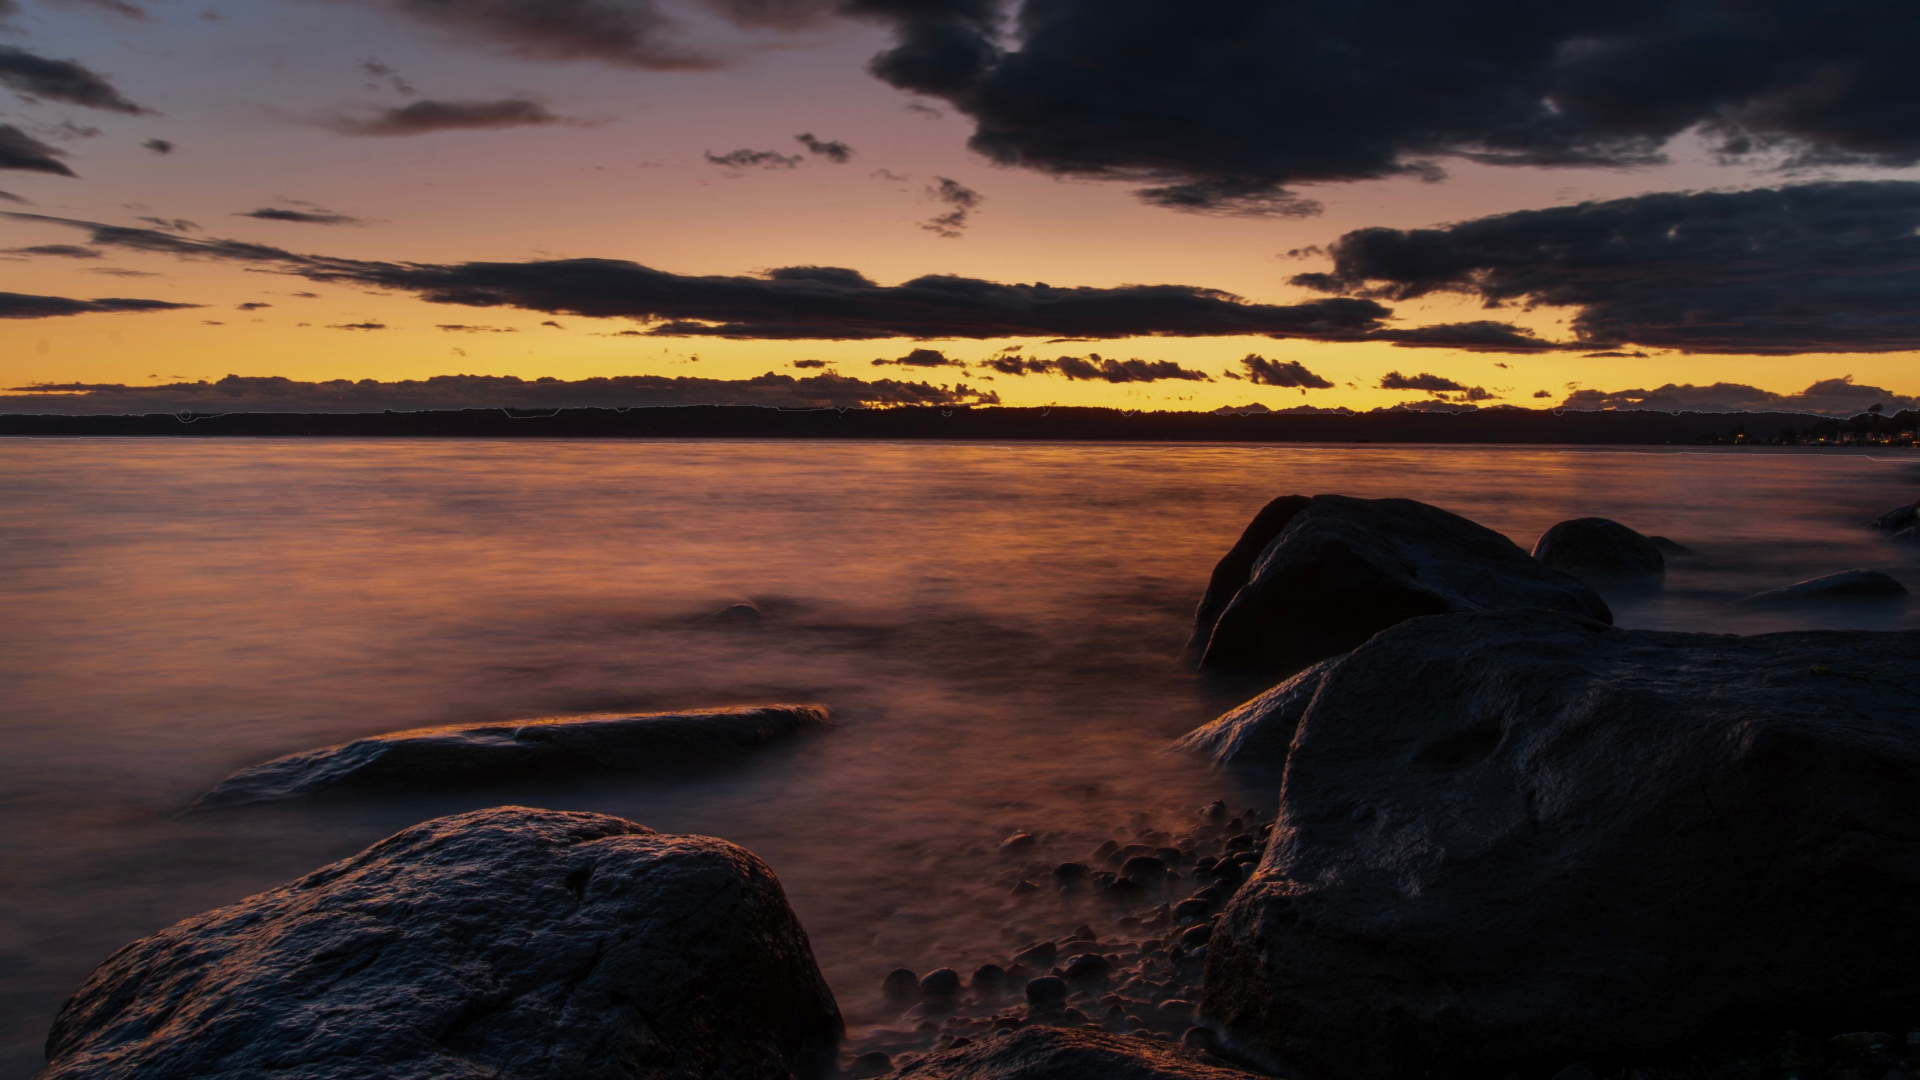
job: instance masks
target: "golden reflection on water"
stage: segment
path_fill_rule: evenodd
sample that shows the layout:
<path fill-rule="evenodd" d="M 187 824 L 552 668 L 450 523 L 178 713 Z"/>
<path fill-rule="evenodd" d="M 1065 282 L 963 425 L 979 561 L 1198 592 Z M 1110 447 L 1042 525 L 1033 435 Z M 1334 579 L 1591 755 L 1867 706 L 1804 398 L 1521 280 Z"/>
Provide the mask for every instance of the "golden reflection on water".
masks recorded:
<path fill-rule="evenodd" d="M 0 866 L 0 1078 L 30 1076 L 51 1013 L 100 958 L 138 935 L 302 873 L 427 816 L 508 801 L 618 813 L 663 830 L 716 834 L 749 846 L 780 873 L 842 1003 L 858 1017 L 890 967 L 1004 961 L 1003 939 L 1057 915 L 1010 903 L 992 845 L 1015 829 L 1051 834 L 1050 855 L 1079 858 L 1139 812 L 1166 826 L 1205 802 L 1269 797 L 1159 752 L 1165 741 L 1234 703 L 1182 672 L 1175 659 L 1211 565 L 1265 500 L 1291 492 L 1422 498 L 1501 530 L 1525 546 L 1555 520 L 1598 513 L 1694 547 L 1656 598 L 1610 598 L 1623 625 L 1752 632 L 1802 625 L 1915 625 L 1912 613 L 1739 613 L 1729 598 L 1832 570 L 1878 566 L 1920 587 L 1913 559 L 1859 523 L 1920 493 L 1914 458 L 1832 453 L 1572 451 L 1554 448 L 1027 445 L 709 442 L 180 441 L 25 441 L 0 443 L 0 678 Z M 837 729 L 717 773 L 670 783 L 618 779 L 176 816 L 175 811 L 231 770 L 284 753 L 391 729 L 532 715 L 798 699 L 831 705 Z M 744 599 L 768 614 L 759 626 L 697 625 L 697 616 Z"/>

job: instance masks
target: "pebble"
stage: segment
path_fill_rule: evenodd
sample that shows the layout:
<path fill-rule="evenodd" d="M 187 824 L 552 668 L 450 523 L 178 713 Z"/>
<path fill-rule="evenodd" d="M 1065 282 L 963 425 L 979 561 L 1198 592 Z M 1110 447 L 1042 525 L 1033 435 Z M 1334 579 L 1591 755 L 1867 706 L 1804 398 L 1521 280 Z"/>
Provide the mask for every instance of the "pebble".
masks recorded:
<path fill-rule="evenodd" d="M 856 1080 L 865 1080 L 894 1072 L 894 1063 L 889 1055 L 881 1051 L 870 1051 L 855 1058 L 848 1070 L 848 1076 Z"/>
<path fill-rule="evenodd" d="M 1058 953 L 1058 948 L 1052 941 L 1041 941 L 1016 954 L 1013 958 L 1016 963 L 1029 963 L 1050 966 Z"/>
<path fill-rule="evenodd" d="M 1211 804 L 1199 811 L 1199 816 L 1203 818 L 1212 819 L 1226 818 L 1227 812 L 1226 805 L 1222 799 Z"/>
<path fill-rule="evenodd" d="M 1104 956 L 1097 953 L 1085 953 L 1072 959 L 1065 968 L 1065 978 L 1069 983 L 1084 982 L 1105 978 L 1111 971 L 1113 966 Z"/>
<path fill-rule="evenodd" d="M 1179 942 L 1190 950 L 1209 943 L 1212 932 L 1212 923 L 1203 923 L 1189 928 L 1180 935 Z"/>
<path fill-rule="evenodd" d="M 1018 896 L 1027 895 L 1038 892 L 1040 887 L 1030 880 L 1022 879 L 1010 888 L 1010 895 Z"/>
<path fill-rule="evenodd" d="M 1168 866 L 1163 860 L 1154 855 L 1141 854 L 1128 858 L 1121 870 L 1122 876 L 1142 884 L 1164 881 L 1168 871 Z"/>
<path fill-rule="evenodd" d="M 1033 836 L 1024 832 L 1019 832 L 1008 837 L 999 844 L 999 850 L 1003 853 L 1016 853 L 1032 848 L 1036 842 Z"/>
<path fill-rule="evenodd" d="M 961 980 L 957 972 L 950 968 L 941 968 L 930 973 L 919 981 L 918 990 L 923 997 L 938 1000 L 950 999 L 958 994 L 961 988 Z"/>
<path fill-rule="evenodd" d="M 1064 862 L 1055 867 L 1052 873 L 1052 878 L 1057 886 L 1064 887 L 1076 885 L 1085 879 L 1091 872 L 1091 868 L 1084 864 L 1073 862 Z"/>
<path fill-rule="evenodd" d="M 1108 840 L 1100 845 L 1094 852 L 1092 857 L 1096 862 L 1105 861 L 1115 854 L 1121 849 L 1118 843 L 1112 840 Z"/>
<path fill-rule="evenodd" d="M 1192 1048 L 1204 1050 L 1214 1048 L 1217 1044 L 1216 1035 L 1209 1029 L 1197 1026 L 1188 1028 L 1182 1036 L 1182 1044 Z"/>
<path fill-rule="evenodd" d="M 1026 997 L 1030 1006 L 1039 1009 L 1056 1008 L 1065 1004 L 1067 996 L 1067 987 L 1065 981 L 1058 977 L 1049 975 L 1033 979 L 1028 982 L 1025 989 Z"/>
<path fill-rule="evenodd" d="M 890 1000 L 909 1000 L 918 993 L 920 982 L 919 977 L 910 969 L 900 968 L 893 971 L 887 975 L 883 983 L 883 994 Z"/>
<path fill-rule="evenodd" d="M 1008 980 L 1008 973 L 997 965 L 989 964 L 978 967 L 973 974 L 969 984 L 976 993 L 997 994 L 1003 990 Z"/>

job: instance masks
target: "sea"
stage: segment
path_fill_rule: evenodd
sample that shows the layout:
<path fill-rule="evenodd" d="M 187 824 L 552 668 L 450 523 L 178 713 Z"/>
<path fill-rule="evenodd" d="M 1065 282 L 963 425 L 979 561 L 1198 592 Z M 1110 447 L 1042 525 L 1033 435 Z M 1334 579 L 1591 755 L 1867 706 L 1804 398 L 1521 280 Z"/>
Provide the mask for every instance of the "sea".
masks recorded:
<path fill-rule="evenodd" d="M 1920 590 L 1920 552 L 1863 525 L 1920 495 L 1920 456 L 1908 450 L 712 441 L 169 440 L 0 440 L 0 1080 L 31 1077 L 60 1003 L 112 952 L 142 935 L 297 877 L 423 819 L 508 803 L 616 814 L 666 832 L 715 835 L 748 847 L 777 873 L 851 1026 L 889 1023 L 878 989 L 887 971 L 1004 962 L 1017 943 L 1097 918 L 1044 890 L 1022 899 L 1000 842 L 1020 831 L 1039 840 L 1029 859 L 1085 859 L 1102 840 L 1179 828 L 1212 801 L 1272 812 L 1271 779 L 1218 773 L 1165 747 L 1252 692 L 1197 676 L 1180 655 L 1211 567 L 1266 500 L 1292 493 L 1419 498 L 1499 530 L 1524 548 L 1562 519 L 1599 514 L 1688 546 L 1657 592 L 1608 596 L 1620 626 L 1747 634 L 1808 627 L 1920 627 L 1920 602 L 1773 611 L 1736 606 L 1741 596 L 1841 569 L 1881 568 Z M 833 727 L 709 772 L 671 777 L 612 776 L 186 811 L 192 800 L 232 771 L 288 753 L 409 727 L 584 713 L 805 701 L 830 707 Z M 760 620 L 702 620 L 738 602 L 756 606 Z"/>

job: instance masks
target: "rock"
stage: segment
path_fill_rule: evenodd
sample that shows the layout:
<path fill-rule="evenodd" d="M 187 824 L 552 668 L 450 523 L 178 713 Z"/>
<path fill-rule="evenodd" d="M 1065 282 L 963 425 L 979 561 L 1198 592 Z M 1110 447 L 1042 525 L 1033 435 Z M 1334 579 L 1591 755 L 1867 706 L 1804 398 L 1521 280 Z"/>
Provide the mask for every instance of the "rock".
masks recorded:
<path fill-rule="evenodd" d="M 1666 568 L 1661 548 L 1648 537 L 1609 519 L 1598 517 L 1588 517 L 1558 522 L 1539 538 L 1531 554 L 1541 564 L 1563 571 L 1590 582 L 1617 583 L 1663 576 Z"/>
<path fill-rule="evenodd" d="M 605 815 L 501 807 L 431 820 L 286 885 L 192 918 L 120 949 L 94 972 L 59 1012 L 48 1038 L 46 1080 L 179 1080 L 270 1076 L 286 1080 L 350 1077 L 707 1078 L 812 1077 L 832 1065 L 843 1027 L 837 1007 L 776 879 L 752 853 L 718 839 L 663 834 Z"/>
<path fill-rule="evenodd" d="M 1611 623 L 1612 614 L 1598 594 L 1574 577 L 1540 564 L 1501 534 L 1430 505 L 1407 499 L 1369 500 L 1324 494 L 1305 501 L 1294 495 L 1268 505 L 1221 563 L 1197 613 L 1193 642 L 1203 642 L 1201 668 L 1284 677 L 1352 649 L 1386 627 L 1423 615 L 1516 608 L 1561 609 Z M 1285 520 L 1253 561 L 1245 560 L 1243 548 Z"/>
<path fill-rule="evenodd" d="M 606 771 L 665 773 L 726 762 L 772 741 L 829 724 L 829 711 L 820 705 L 771 705 L 637 715 L 607 714 L 406 730 L 286 756 L 233 774 L 198 800 L 195 807 L 226 806 L 349 790 L 410 789 Z"/>
<path fill-rule="evenodd" d="M 1070 961 L 1064 970 L 1064 978 L 1070 984 L 1105 979 L 1112 970 L 1112 964 L 1100 953 L 1083 953 Z"/>
<path fill-rule="evenodd" d="M 1036 843 L 1035 838 L 1026 832 L 1017 832 L 1000 842 L 997 849 L 1003 854 L 1016 854 L 1031 849 Z"/>
<path fill-rule="evenodd" d="M 960 976 L 956 971 L 950 968 L 941 968 L 930 973 L 921 979 L 918 985 L 919 992 L 923 998 L 941 1001 L 949 1000 L 958 995 L 962 987 Z"/>
<path fill-rule="evenodd" d="M 1047 975 L 1030 980 L 1026 986 L 1026 997 L 1030 1007 L 1041 1010 L 1059 1007 L 1065 1003 L 1067 992 L 1066 982 L 1058 976 Z"/>
<path fill-rule="evenodd" d="M 701 617 L 699 622 L 704 625 L 750 625 L 763 621 L 764 615 L 758 607 L 750 602 L 737 602 Z"/>
<path fill-rule="evenodd" d="M 915 1080 L 1249 1080 L 1249 1074 L 1225 1067 L 1196 1049 L 1158 1041 L 1082 1029 L 1072 1030 L 1044 1027 L 1026 1027 L 1003 1037 L 979 1041 L 966 1047 L 932 1053 L 899 1071 L 898 1076 Z"/>
<path fill-rule="evenodd" d="M 1920 500 L 1916 502 L 1887 512 L 1869 523 L 1869 527 L 1890 531 L 1899 531 L 1920 526 Z"/>
<path fill-rule="evenodd" d="M 1301 721 L 1286 768 L 1278 821 L 1263 862 L 1217 919 L 1209 942 L 1201 1009 L 1234 1048 L 1312 1076 L 1364 1078 L 1456 1073 L 1544 1075 L 1571 1060 L 1653 1060 L 1739 1027 L 1750 1030 L 1836 1030 L 1900 1022 L 1920 993 L 1920 799 L 1920 632 L 1808 631 L 1750 637 L 1619 630 L 1569 614 L 1511 611 L 1413 620 L 1380 634 L 1331 671 Z"/>
<path fill-rule="evenodd" d="M 988 964 L 979 966 L 972 975 L 970 985 L 976 994 L 991 995 L 1000 993 L 1005 989 L 1008 981 L 1008 973 L 998 965 Z"/>
<path fill-rule="evenodd" d="M 1009 890 L 1010 895 L 1023 896 L 1038 892 L 1040 887 L 1035 883 L 1026 879 L 1020 879 Z"/>
<path fill-rule="evenodd" d="M 1063 888 L 1076 885 L 1085 879 L 1091 872 L 1091 868 L 1084 864 L 1072 862 L 1065 862 L 1056 866 L 1052 872 L 1052 879 L 1057 886 Z"/>
<path fill-rule="evenodd" d="M 1661 535 L 1649 535 L 1646 539 L 1665 555 L 1690 556 L 1694 554 L 1693 550 L 1675 541 Z"/>
<path fill-rule="evenodd" d="M 911 969 L 899 968 L 889 973 L 883 981 L 882 993 L 889 1000 L 902 1003 L 913 1000 L 919 993 L 920 979 Z"/>
<path fill-rule="evenodd" d="M 1137 855 L 1128 859 L 1122 867 L 1121 876 L 1132 880 L 1143 885 L 1158 885 L 1165 882 L 1168 871 L 1167 864 L 1155 855 Z"/>
<path fill-rule="evenodd" d="M 1893 533 L 1891 539 L 1906 543 L 1920 543 L 1920 527 L 1909 527 Z"/>
<path fill-rule="evenodd" d="M 1283 765 L 1297 725 L 1329 669 L 1343 661 L 1344 655 L 1317 662 L 1262 694 L 1182 737 L 1171 746 L 1174 751 L 1202 755 L 1218 766 L 1266 766 L 1276 768 Z"/>
<path fill-rule="evenodd" d="M 1908 594 L 1908 590 L 1897 580 L 1882 571 L 1857 569 L 1822 576 L 1743 598 L 1739 603 L 1758 605 L 1790 605 L 1814 603 L 1900 600 Z"/>
<path fill-rule="evenodd" d="M 1017 953 L 1012 959 L 1017 963 L 1026 963 L 1047 966 L 1052 964 L 1058 953 L 1058 946 L 1053 941 L 1040 941 Z"/>
<path fill-rule="evenodd" d="M 889 1074 L 894 1071 L 894 1064 L 890 1056 L 882 1051 L 871 1051 L 857 1056 L 850 1065 L 847 1074 L 851 1080 L 869 1080 Z"/>

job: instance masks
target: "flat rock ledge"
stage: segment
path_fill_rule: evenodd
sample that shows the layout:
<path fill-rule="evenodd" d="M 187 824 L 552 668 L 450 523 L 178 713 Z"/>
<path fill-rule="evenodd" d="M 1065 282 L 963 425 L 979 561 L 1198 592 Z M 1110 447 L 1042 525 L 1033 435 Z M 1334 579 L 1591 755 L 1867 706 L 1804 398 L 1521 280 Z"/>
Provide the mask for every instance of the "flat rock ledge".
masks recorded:
<path fill-rule="evenodd" d="M 119 950 L 94 972 L 61 1010 L 48 1037 L 46 1080 L 306 1080 L 472 1078 L 527 1080 L 809 1080 L 832 1068 L 843 1027 L 839 1011 L 773 872 L 750 853 L 721 839 L 667 835 L 606 815 L 501 807 L 431 820 L 289 884 L 189 919 Z"/>
<path fill-rule="evenodd" d="M 1273 834 L 1259 863 L 1212 926 L 1198 1012 L 1236 1054 L 1318 1080 L 1547 1076 L 1570 1061 L 1625 1064 L 1682 1054 L 1745 1030 L 1904 1031 L 1920 992 L 1920 778 L 1920 631 L 1804 631 L 1748 636 L 1615 629 L 1569 613 L 1510 611 L 1417 618 L 1384 631 L 1329 669 L 1295 723 Z"/>
<path fill-rule="evenodd" d="M 824 706 L 783 704 L 639 715 L 602 714 L 416 729 L 380 735 L 282 757 L 235 773 L 197 800 L 194 808 L 210 808 L 315 795 L 332 791 L 398 789 L 468 785 L 534 777 L 602 772 L 656 773 L 723 763 L 777 740 L 830 724 L 830 714 Z"/>
<path fill-rule="evenodd" d="M 1250 1073 L 1231 1068 L 1198 1050 L 1146 1038 L 1083 1030 L 1030 1027 L 1003 1036 L 978 1039 L 970 1045 L 930 1054 L 890 1074 L 905 1080 L 1249 1080 Z"/>

